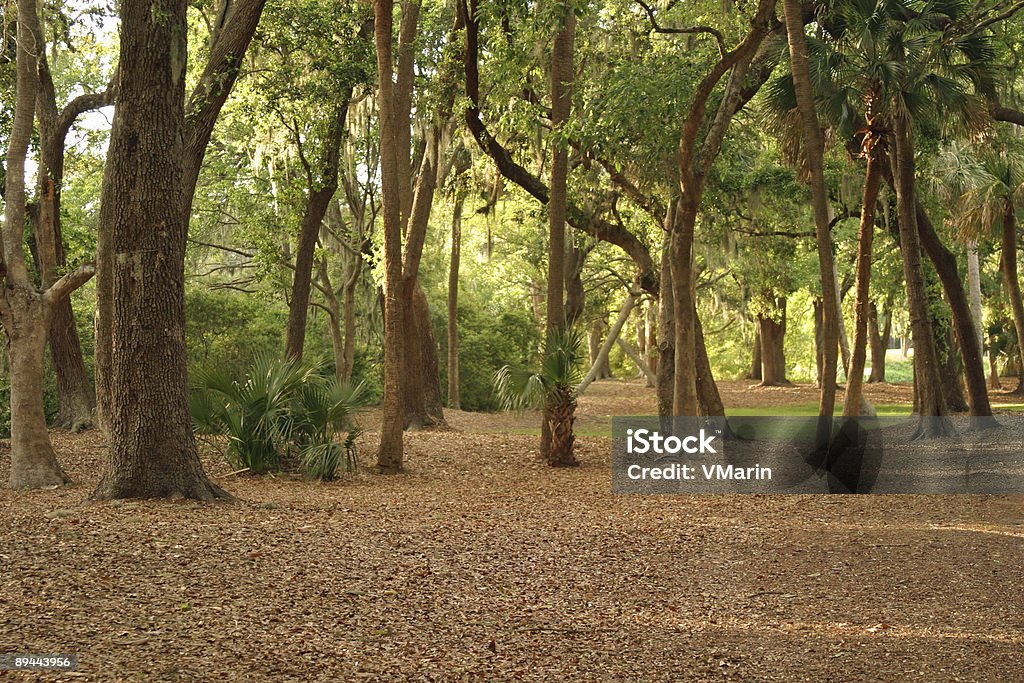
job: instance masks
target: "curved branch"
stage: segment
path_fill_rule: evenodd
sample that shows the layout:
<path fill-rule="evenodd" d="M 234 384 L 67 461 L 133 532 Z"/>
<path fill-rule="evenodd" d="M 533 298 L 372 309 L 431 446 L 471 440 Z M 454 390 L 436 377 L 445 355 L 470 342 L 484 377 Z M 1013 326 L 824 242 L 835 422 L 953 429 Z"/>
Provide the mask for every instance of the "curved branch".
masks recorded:
<path fill-rule="evenodd" d="M 720 31 L 712 27 L 702 25 L 687 27 L 661 27 L 657 21 L 655 13 L 652 7 L 643 0 L 633 0 L 643 8 L 648 17 L 652 27 L 653 32 L 663 34 L 704 34 L 713 36 L 716 41 L 720 55 L 724 57 L 727 51 L 724 36 Z"/>

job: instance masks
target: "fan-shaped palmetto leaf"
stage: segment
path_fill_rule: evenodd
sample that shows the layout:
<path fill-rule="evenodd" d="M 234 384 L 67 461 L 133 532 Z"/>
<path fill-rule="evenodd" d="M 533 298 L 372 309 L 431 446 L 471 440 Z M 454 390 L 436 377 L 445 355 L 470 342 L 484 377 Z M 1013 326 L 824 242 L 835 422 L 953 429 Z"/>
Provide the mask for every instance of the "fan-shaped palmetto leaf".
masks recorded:
<path fill-rule="evenodd" d="M 265 354 L 257 357 L 243 377 L 237 380 L 224 371 L 215 369 L 195 372 L 189 405 L 197 433 L 225 435 L 228 439 L 228 456 L 234 465 L 258 473 L 280 468 L 283 455 L 297 453 L 304 447 L 331 442 L 363 395 L 361 386 L 354 387 L 325 377 L 323 362 L 299 361 Z"/>
<path fill-rule="evenodd" d="M 519 411 L 531 408 L 541 408 L 548 397 L 562 389 L 575 387 L 581 379 L 580 363 L 581 359 L 582 338 L 575 329 L 569 328 L 549 333 L 545 347 L 545 354 L 539 371 L 535 372 L 506 365 L 495 373 L 494 384 L 499 403 L 507 410 Z"/>

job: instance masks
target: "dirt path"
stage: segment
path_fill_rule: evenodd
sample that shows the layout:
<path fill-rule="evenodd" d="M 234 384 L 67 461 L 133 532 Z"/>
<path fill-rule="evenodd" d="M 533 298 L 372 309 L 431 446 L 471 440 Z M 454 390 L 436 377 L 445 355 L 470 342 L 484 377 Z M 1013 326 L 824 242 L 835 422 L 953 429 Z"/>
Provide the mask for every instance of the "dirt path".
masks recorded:
<path fill-rule="evenodd" d="M 409 434 L 409 474 L 394 477 L 364 476 L 323 486 L 287 478 L 226 477 L 220 481 L 241 500 L 229 506 L 164 503 L 83 504 L 96 480 L 103 446 L 96 434 L 54 436 L 76 487 L 21 496 L 0 489 L 0 651 L 79 652 L 77 679 L 95 681 L 691 681 L 1023 680 L 1024 659 L 1024 498 L 972 496 L 716 496 L 642 497 L 610 494 L 607 439 L 581 437 L 582 468 L 555 472 L 535 462 L 536 437 L 495 432 L 526 426 L 530 418 L 453 413 L 448 417 L 458 431 Z M 580 406 L 583 420 L 630 412 L 629 396 L 614 387 L 618 399 L 597 391 Z M 371 461 L 376 434 L 362 437 L 363 460 Z M 50 680 L 42 676 L 0 672 L 0 680 Z M 209 462 L 215 477 L 227 474 L 226 465 Z M 7 477 L 6 452 L 0 452 L 0 477 Z"/>

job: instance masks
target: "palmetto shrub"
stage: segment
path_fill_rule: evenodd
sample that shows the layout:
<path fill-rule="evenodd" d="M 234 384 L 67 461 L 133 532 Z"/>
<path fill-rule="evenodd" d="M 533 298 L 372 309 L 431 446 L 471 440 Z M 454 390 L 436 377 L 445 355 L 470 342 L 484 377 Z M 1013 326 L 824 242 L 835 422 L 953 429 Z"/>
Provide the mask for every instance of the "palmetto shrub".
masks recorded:
<path fill-rule="evenodd" d="M 540 371 L 535 371 L 506 365 L 497 371 L 494 377 L 495 391 L 501 404 L 505 409 L 519 411 L 530 408 L 545 408 L 548 418 L 551 437 L 548 461 L 553 466 L 575 465 L 573 427 L 575 418 L 576 400 L 575 388 L 581 379 L 580 366 L 582 358 L 582 339 L 576 330 L 569 328 L 551 332 L 547 338 Z"/>
<path fill-rule="evenodd" d="M 310 478 L 332 479 L 339 469 L 350 472 L 356 469 L 355 430 L 351 424 L 352 411 L 361 402 L 362 386 L 341 382 L 325 373 L 323 362 L 301 361 L 264 354 L 257 357 L 241 376 L 218 368 L 194 372 L 190 394 L 190 410 L 196 434 L 227 437 L 226 457 L 232 466 L 258 474 L 299 467 Z"/>

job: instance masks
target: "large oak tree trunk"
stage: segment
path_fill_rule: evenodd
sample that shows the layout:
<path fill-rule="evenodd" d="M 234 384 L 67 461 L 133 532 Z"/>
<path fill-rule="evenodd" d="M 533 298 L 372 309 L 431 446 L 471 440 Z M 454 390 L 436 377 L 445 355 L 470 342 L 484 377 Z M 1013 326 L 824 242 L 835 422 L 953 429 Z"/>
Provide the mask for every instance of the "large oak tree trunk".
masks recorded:
<path fill-rule="evenodd" d="M 403 460 L 404 405 L 402 391 L 404 356 L 403 334 L 405 326 L 405 308 L 402 304 L 403 294 L 401 176 L 400 155 L 409 153 L 408 145 L 402 149 L 399 138 L 401 124 L 393 79 L 392 54 L 393 0 L 374 0 L 375 17 L 374 32 L 375 37 L 378 79 L 378 100 L 381 135 L 381 157 L 384 277 L 384 382 L 381 438 L 377 461 L 378 470 L 384 474 L 401 471 Z"/>
<path fill-rule="evenodd" d="M 110 440 L 107 462 L 94 499 L 180 497 L 208 500 L 230 497 L 206 478 L 197 453 L 188 406 L 187 359 L 185 345 L 184 272 L 185 240 L 188 218 L 182 196 L 185 62 L 187 47 L 185 0 L 162 1 L 143 0 L 121 4 L 119 98 L 112 128 L 103 185 L 101 220 L 111 241 L 100 267 L 109 273 L 112 297 L 108 427 Z"/>
<path fill-rule="evenodd" d="M 758 315 L 761 350 L 760 354 L 762 367 L 761 378 L 761 386 L 775 386 L 789 384 L 786 375 L 786 362 L 784 346 L 786 329 L 786 298 L 776 298 L 775 304 L 777 320 L 771 315 Z"/>

